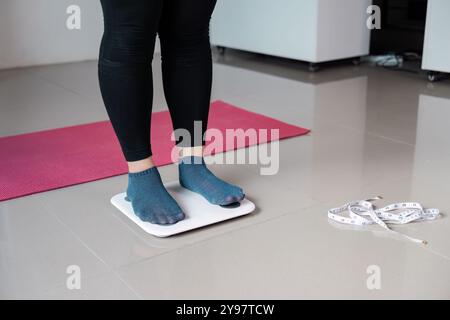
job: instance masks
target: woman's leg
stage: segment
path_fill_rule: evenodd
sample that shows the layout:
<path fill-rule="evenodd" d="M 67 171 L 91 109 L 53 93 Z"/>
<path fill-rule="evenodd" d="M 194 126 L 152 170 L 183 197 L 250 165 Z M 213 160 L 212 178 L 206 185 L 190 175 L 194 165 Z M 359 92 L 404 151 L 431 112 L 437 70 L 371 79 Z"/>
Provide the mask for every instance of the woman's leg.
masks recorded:
<path fill-rule="evenodd" d="M 180 183 L 185 187 L 204 196 L 211 203 L 223 205 L 242 200 L 244 196 L 242 189 L 224 182 L 212 174 L 205 165 L 202 156 L 203 134 L 207 127 L 212 81 L 212 61 L 209 37 L 209 22 L 217 0 L 164 0 L 163 9 L 158 32 L 161 42 L 163 84 L 166 100 L 168 104 L 175 130 L 184 129 L 190 132 L 191 141 L 181 141 L 178 145 L 182 147 L 183 157 L 179 167 L 180 177 Z M 195 135 L 195 124 L 198 120 L 201 124 L 201 137 Z M 191 159 L 196 163 L 189 163 Z"/>
<path fill-rule="evenodd" d="M 142 0 L 101 0 L 104 16 L 104 33 L 101 44 L 99 62 L 99 72 L 100 86 L 107 111 L 120 143 L 125 157 L 127 161 L 134 162 L 151 157 L 150 138 L 150 122 L 153 92 L 151 63 L 154 49 L 157 27 L 160 18 L 163 0 L 152 0 L 148 1 Z"/>
<path fill-rule="evenodd" d="M 172 224 L 184 218 L 182 211 L 175 201 L 164 188 L 158 172 L 151 160 L 150 133 L 150 124 L 152 101 L 153 95 L 151 61 L 153 56 L 156 34 L 161 15 L 163 0 L 101 0 L 104 16 L 104 33 L 100 49 L 99 66 L 99 78 L 101 91 L 107 111 L 130 169 L 127 195 L 132 204 L 134 211 L 142 220 L 160 224 Z"/>
<path fill-rule="evenodd" d="M 161 43 L 161 51 L 163 84 L 165 96 L 172 118 L 174 129 L 187 129 L 191 134 L 191 142 L 182 142 L 182 146 L 189 147 L 201 144 L 201 137 L 194 142 L 194 121 L 201 121 L 203 133 L 207 125 L 211 91 L 212 77 L 212 61 L 209 37 L 209 21 L 217 0 L 164 0 L 163 11 L 158 31 Z"/>

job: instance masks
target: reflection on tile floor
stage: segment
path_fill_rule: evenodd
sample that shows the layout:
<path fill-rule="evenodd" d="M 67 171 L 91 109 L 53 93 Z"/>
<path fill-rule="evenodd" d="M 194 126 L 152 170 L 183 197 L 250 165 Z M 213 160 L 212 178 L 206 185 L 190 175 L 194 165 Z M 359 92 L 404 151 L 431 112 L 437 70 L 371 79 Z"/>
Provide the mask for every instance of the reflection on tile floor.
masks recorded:
<path fill-rule="evenodd" d="M 274 176 L 262 176 L 257 165 L 212 165 L 213 170 L 220 176 L 242 186 L 258 208 L 252 215 L 167 239 L 158 239 L 146 234 L 116 211 L 109 203 L 110 196 L 123 190 L 126 183 L 126 175 L 43 193 L 0 203 L 0 298 L 120 299 L 162 298 L 450 298 L 450 225 L 447 214 L 436 221 L 396 227 L 403 233 L 429 240 L 429 246 L 423 247 L 386 233 L 376 227 L 365 230 L 339 225 L 327 220 L 326 209 L 350 201 L 381 194 L 384 198 L 380 203 L 414 200 L 449 213 L 450 163 L 450 92 L 449 81 L 429 85 L 426 79 L 417 75 L 361 66 L 357 67 L 341 64 L 327 68 L 316 74 L 309 74 L 302 63 L 233 51 L 223 56 L 215 56 L 213 99 L 220 99 L 259 113 L 312 129 L 309 135 L 280 142 L 280 171 Z M 0 136 L 9 135 L 106 119 L 97 84 L 96 61 L 0 71 Z M 155 81 L 154 111 L 167 109 L 161 86 L 159 59 L 154 59 Z M 377 265 L 381 272 L 381 290 L 367 289 L 367 267 Z M 80 266 L 81 290 L 67 290 L 68 266 Z M 164 181 L 176 180 L 177 168 L 172 165 L 160 169 Z"/>

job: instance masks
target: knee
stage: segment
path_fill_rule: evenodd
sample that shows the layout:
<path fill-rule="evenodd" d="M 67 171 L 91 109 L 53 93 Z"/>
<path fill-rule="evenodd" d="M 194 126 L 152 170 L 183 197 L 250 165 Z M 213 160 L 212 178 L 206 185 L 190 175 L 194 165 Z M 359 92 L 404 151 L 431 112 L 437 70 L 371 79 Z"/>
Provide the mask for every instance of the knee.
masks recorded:
<path fill-rule="evenodd" d="M 176 32 L 160 32 L 159 35 L 161 46 L 161 56 L 163 58 L 194 59 L 207 56 L 211 53 L 210 47 L 209 26 L 195 30 L 187 30 Z"/>
<path fill-rule="evenodd" d="M 120 30 L 114 30 L 106 32 L 103 36 L 100 51 L 100 61 L 105 62 L 124 64 L 146 64 L 150 62 L 153 56 L 154 44 L 154 37 L 152 37 L 142 30 L 134 28 L 129 28 L 125 29 L 121 28 Z"/>

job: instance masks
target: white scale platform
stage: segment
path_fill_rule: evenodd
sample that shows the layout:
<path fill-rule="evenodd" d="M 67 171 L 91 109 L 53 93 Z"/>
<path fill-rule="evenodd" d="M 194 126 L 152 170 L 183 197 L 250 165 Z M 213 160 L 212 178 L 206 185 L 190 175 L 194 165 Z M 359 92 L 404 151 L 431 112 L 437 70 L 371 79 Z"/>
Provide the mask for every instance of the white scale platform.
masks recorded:
<path fill-rule="evenodd" d="M 167 237 L 213 224 L 248 214 L 254 211 L 256 205 L 247 199 L 242 200 L 239 207 L 231 208 L 224 208 L 217 205 L 213 205 L 206 201 L 203 197 L 180 186 L 178 182 L 165 184 L 166 188 L 178 203 L 186 215 L 185 219 L 173 225 L 163 226 L 144 222 L 135 215 L 130 202 L 125 200 L 126 193 L 117 194 L 111 199 L 111 203 L 130 219 L 145 231 L 150 234 L 159 237 Z"/>

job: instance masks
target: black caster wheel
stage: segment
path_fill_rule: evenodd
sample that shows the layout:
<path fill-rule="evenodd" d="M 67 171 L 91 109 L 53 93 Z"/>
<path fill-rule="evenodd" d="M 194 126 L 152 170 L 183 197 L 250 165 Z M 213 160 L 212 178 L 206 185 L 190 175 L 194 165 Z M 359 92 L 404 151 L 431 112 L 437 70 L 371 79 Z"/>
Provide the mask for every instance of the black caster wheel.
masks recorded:
<path fill-rule="evenodd" d="M 428 80 L 431 82 L 436 82 L 442 80 L 444 77 L 444 75 L 438 72 L 428 72 Z"/>
<path fill-rule="evenodd" d="M 430 82 L 434 82 L 437 81 L 437 77 L 436 73 L 432 72 L 429 72 L 428 75 L 428 79 Z"/>
<path fill-rule="evenodd" d="M 317 72 L 319 69 L 319 65 L 316 63 L 310 63 L 308 68 L 310 72 Z"/>
<path fill-rule="evenodd" d="M 361 63 L 361 58 L 357 57 L 359 58 L 355 58 L 352 60 L 352 64 L 355 66 L 359 66 Z"/>
<path fill-rule="evenodd" d="M 220 55 L 224 55 L 225 54 L 226 48 L 222 46 L 217 46 L 218 51 Z"/>

